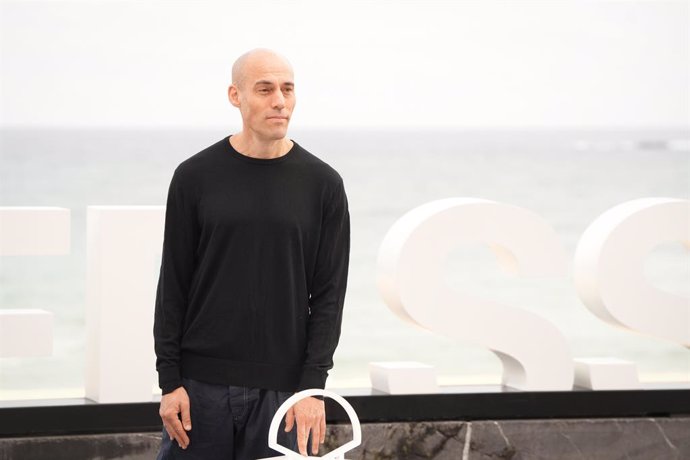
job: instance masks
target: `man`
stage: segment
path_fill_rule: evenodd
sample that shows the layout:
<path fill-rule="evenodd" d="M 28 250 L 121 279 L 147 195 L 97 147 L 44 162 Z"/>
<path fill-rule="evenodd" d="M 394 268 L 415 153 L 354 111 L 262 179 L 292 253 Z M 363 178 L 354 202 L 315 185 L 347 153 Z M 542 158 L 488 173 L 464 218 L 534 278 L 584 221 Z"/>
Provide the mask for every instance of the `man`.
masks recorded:
<path fill-rule="evenodd" d="M 164 427 L 159 459 L 180 458 L 252 460 L 279 454 L 267 446 L 270 422 L 277 409 L 294 392 L 309 388 L 323 388 L 339 338 L 349 265 L 350 227 L 348 203 L 341 176 L 330 166 L 286 136 L 296 99 L 293 71 L 287 59 L 268 49 L 253 49 L 234 62 L 228 96 L 231 103 L 241 111 L 243 131 L 227 136 L 177 165 L 168 190 L 161 269 L 156 298 L 154 328 L 156 367 L 162 392 L 160 412 Z M 325 413 L 323 397 L 307 397 L 294 404 L 282 422 L 278 441 L 306 455 L 311 435 L 311 453 L 316 455 L 325 435 Z"/>

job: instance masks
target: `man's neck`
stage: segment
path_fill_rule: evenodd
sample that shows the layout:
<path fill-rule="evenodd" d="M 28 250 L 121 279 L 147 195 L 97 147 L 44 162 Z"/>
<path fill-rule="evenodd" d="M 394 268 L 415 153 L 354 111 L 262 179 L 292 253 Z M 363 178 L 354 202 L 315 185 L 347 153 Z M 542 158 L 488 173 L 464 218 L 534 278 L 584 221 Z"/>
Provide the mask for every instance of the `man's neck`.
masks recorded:
<path fill-rule="evenodd" d="M 266 140 L 257 138 L 249 135 L 246 132 L 242 131 L 230 137 L 230 143 L 235 150 L 244 155 L 255 158 L 266 159 L 276 158 L 284 155 L 293 147 L 293 142 L 286 138 L 275 140 Z"/>

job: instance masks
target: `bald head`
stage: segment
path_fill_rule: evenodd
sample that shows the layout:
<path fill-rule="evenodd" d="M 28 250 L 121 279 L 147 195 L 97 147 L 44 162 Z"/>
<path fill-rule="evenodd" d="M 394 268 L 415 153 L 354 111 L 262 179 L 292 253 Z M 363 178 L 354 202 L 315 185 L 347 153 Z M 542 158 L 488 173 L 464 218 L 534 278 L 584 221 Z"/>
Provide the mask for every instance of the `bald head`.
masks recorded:
<path fill-rule="evenodd" d="M 248 75 L 252 74 L 255 68 L 288 68 L 290 73 L 293 73 L 292 65 L 284 56 L 272 50 L 265 48 L 255 48 L 241 55 L 234 63 L 232 67 L 232 83 L 239 89 L 243 89 Z"/>
<path fill-rule="evenodd" d="M 243 123 L 242 131 L 235 140 L 243 139 L 245 135 L 255 139 L 259 138 L 271 142 L 279 140 L 283 142 L 287 132 L 288 124 L 296 103 L 294 73 L 291 65 L 285 57 L 274 51 L 264 48 L 255 48 L 241 55 L 234 63 L 232 69 L 232 83 L 228 88 L 228 99 L 233 106 L 239 109 Z"/>

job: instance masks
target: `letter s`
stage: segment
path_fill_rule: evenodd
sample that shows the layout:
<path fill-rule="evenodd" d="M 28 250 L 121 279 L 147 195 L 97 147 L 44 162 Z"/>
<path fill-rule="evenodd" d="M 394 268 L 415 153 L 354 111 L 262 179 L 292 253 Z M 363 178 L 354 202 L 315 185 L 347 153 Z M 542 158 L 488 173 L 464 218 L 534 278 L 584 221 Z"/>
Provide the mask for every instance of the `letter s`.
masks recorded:
<path fill-rule="evenodd" d="M 401 318 L 436 333 L 482 345 L 494 352 L 501 360 L 504 368 L 502 384 L 524 390 L 572 390 L 574 370 L 572 357 L 565 338 L 552 323 L 530 312 L 491 300 L 457 292 L 444 283 L 441 271 L 447 254 L 460 243 L 484 243 L 493 251 L 501 268 L 526 277 L 545 276 L 565 276 L 567 263 L 564 251 L 553 228 L 537 214 L 519 207 L 483 199 L 457 197 L 433 201 L 413 209 L 396 221 L 384 238 L 379 252 L 377 285 L 386 303 Z"/>

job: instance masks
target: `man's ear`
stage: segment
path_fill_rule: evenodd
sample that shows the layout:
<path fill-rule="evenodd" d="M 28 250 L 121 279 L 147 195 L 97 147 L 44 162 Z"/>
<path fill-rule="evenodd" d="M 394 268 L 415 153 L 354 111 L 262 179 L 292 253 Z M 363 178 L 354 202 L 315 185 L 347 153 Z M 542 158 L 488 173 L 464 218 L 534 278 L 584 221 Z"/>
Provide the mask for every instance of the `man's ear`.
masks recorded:
<path fill-rule="evenodd" d="M 235 85 L 231 84 L 228 88 L 228 98 L 231 104 L 234 106 L 239 108 L 240 104 L 239 103 L 239 97 L 237 89 Z"/>

